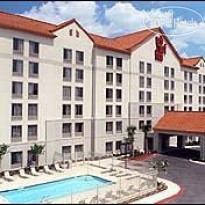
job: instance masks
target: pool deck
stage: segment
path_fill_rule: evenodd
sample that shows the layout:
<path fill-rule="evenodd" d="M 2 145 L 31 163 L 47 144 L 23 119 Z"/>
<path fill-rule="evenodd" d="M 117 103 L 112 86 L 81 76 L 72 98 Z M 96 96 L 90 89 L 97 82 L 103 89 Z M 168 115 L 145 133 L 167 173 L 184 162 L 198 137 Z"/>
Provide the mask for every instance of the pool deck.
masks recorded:
<path fill-rule="evenodd" d="M 117 193 L 119 192 L 119 179 L 122 190 L 127 190 L 129 185 L 133 183 L 136 186 L 138 186 L 136 179 L 142 176 L 141 182 L 143 182 L 143 174 L 136 171 L 131 170 L 120 167 L 117 165 L 122 164 L 122 161 L 118 160 L 113 161 L 109 159 L 99 161 L 81 162 L 73 164 L 73 167 L 69 169 L 65 169 L 63 173 L 56 172 L 55 174 L 50 175 L 42 172 L 40 176 L 31 176 L 27 179 L 23 179 L 16 175 L 14 176 L 16 181 L 12 182 L 8 182 L 0 178 L 1 183 L 0 184 L 0 191 L 19 189 L 29 186 L 45 183 L 61 180 L 67 178 L 85 175 L 90 175 L 99 177 L 109 181 L 113 182 L 113 184 L 105 186 L 99 189 L 98 186 L 94 189 L 79 193 L 76 193 L 72 195 L 63 196 L 59 198 L 46 199 L 41 203 L 58 203 L 56 204 L 65 203 L 79 203 L 84 200 L 88 203 L 102 203 L 95 200 L 105 199 L 110 201 L 110 203 L 119 203 L 119 199 L 113 200 L 113 198 L 106 197 L 108 192 Z M 113 169 L 117 172 L 122 174 L 122 176 L 113 174 L 110 170 L 112 167 L 113 162 Z M 0 203 L 8 203 L 5 199 L 0 196 Z M 125 200 L 127 196 L 124 196 Z M 132 196 L 134 197 L 135 192 Z M 121 197 L 121 191 L 120 194 Z"/>

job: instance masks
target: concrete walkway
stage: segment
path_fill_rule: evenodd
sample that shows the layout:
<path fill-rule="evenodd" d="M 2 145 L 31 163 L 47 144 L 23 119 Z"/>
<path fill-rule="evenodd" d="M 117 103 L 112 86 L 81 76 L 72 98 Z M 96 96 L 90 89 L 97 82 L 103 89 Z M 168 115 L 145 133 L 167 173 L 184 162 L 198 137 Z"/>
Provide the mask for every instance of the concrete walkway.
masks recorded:
<path fill-rule="evenodd" d="M 168 180 L 162 179 L 163 178 L 158 178 L 158 181 L 161 182 L 165 183 L 168 187 L 168 189 L 152 196 L 147 197 L 143 199 L 132 202 L 131 204 L 156 204 L 160 202 L 161 201 L 167 200 L 168 199 L 177 195 L 181 192 L 181 187 L 174 183 Z"/>

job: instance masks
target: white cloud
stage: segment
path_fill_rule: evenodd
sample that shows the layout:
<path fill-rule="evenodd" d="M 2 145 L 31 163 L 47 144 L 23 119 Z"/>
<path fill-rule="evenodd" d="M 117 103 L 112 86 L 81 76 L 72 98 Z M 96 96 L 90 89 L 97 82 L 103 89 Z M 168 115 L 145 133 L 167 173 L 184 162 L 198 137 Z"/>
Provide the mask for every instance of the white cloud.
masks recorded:
<path fill-rule="evenodd" d="M 139 30 L 146 28 L 142 20 L 151 13 L 155 16 L 159 18 L 169 18 L 169 13 L 158 10 L 140 10 L 130 2 L 116 2 L 113 6 L 109 7 L 104 4 L 103 8 L 104 12 L 100 11 L 99 4 L 93 1 L 84 1 L 80 2 L 74 1 L 69 1 L 61 2 L 55 1 L 57 2 L 47 2 L 38 7 L 34 7 L 30 10 L 23 13 L 23 15 L 34 18 L 54 23 L 60 23 L 66 21 L 70 19 L 75 18 L 81 23 L 84 28 L 90 32 L 106 36 L 113 36 Z M 176 47 L 180 54 L 186 54 L 185 50 L 189 48 L 194 45 L 198 45 L 203 51 L 205 48 L 204 34 L 205 32 L 205 24 L 202 22 L 202 28 L 195 32 L 190 34 L 178 37 L 172 37 L 171 39 L 173 43 Z M 178 28 L 177 28 L 171 32 L 178 34 L 182 31 Z M 99 21 L 101 15 L 105 21 Z M 188 26 L 186 29 L 188 32 Z"/>

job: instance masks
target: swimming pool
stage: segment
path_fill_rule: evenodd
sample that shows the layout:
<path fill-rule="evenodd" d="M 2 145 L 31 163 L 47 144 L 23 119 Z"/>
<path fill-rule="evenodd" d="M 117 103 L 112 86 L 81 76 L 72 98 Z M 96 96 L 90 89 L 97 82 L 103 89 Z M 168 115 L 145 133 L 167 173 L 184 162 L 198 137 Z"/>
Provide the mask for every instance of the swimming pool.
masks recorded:
<path fill-rule="evenodd" d="M 18 204 L 37 203 L 46 198 L 50 199 L 53 198 L 61 197 L 66 195 L 70 195 L 72 193 L 77 193 L 97 188 L 98 187 L 96 186 L 101 187 L 113 184 L 112 183 L 112 182 L 106 180 L 95 176 L 85 175 L 84 176 L 80 176 L 69 178 L 64 179 L 57 181 L 36 185 L 31 186 L 20 189 L 13 190 L 0 192 L 0 195 L 6 199 L 10 203 Z"/>

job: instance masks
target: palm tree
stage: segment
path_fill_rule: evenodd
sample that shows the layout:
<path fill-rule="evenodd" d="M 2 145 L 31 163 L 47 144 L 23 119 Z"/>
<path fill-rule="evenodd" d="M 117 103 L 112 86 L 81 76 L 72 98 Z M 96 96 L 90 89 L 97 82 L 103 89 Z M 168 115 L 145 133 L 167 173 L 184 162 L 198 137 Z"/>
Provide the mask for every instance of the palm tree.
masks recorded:
<path fill-rule="evenodd" d="M 129 127 L 128 125 L 126 132 L 127 130 L 128 138 L 125 140 L 128 142 L 132 145 L 132 149 L 133 151 L 134 136 L 136 133 L 136 127 L 132 125 L 130 125 Z"/>
<path fill-rule="evenodd" d="M 5 144 L 1 144 L 3 145 L 0 145 L 0 163 L 1 165 L 1 161 L 4 155 L 6 154 L 9 147 L 9 146 Z"/>
<path fill-rule="evenodd" d="M 151 129 L 151 125 L 147 124 L 148 125 L 143 125 L 142 128 L 142 132 L 144 132 L 144 149 L 145 153 L 148 153 L 148 133 Z"/>
<path fill-rule="evenodd" d="M 44 145 L 40 145 L 34 144 L 34 146 L 29 147 L 32 149 L 30 150 L 34 157 L 36 162 L 36 166 L 38 166 L 39 160 L 39 154 L 40 156 L 43 152 L 43 150 L 45 146 Z"/>

